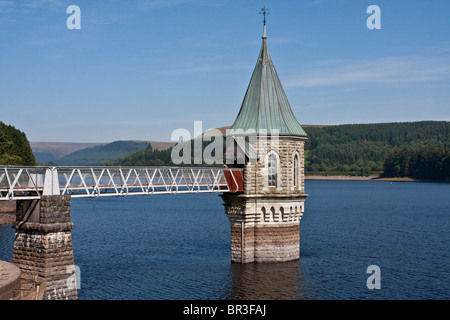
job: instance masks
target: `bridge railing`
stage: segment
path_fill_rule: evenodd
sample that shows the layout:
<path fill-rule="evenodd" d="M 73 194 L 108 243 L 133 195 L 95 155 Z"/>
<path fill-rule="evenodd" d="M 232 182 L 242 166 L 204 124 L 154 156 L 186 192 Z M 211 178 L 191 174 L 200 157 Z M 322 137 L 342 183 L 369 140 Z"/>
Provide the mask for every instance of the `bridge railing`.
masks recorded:
<path fill-rule="evenodd" d="M 69 195 L 76 197 L 118 196 L 187 193 L 220 192 L 232 192 L 243 191 L 243 174 L 242 169 L 232 169 L 212 167 L 107 167 L 23 167 L 1 166 L 0 171 L 0 200 L 29 199 L 38 199 L 43 195 Z"/>

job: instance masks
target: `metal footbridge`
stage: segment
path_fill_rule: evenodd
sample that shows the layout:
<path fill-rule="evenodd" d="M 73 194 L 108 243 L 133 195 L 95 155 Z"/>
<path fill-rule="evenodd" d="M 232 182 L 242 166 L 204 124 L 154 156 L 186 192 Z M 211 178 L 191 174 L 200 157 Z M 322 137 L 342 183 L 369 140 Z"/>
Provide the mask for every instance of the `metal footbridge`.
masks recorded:
<path fill-rule="evenodd" d="M 104 166 L 54 167 L 42 166 L 30 167 L 0 166 L 0 200 L 16 200 L 39 199 L 43 196 L 50 195 L 71 195 L 71 197 L 94 197 L 140 195 L 190 193 L 203 193 L 234 192 L 243 191 L 243 169 L 210 167 L 122 167 Z"/>

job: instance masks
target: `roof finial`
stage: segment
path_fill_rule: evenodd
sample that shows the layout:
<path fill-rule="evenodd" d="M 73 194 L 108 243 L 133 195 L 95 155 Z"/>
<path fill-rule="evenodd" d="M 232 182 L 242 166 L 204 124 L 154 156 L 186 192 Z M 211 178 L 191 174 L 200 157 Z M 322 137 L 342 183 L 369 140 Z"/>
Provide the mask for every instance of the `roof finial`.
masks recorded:
<path fill-rule="evenodd" d="M 267 38 L 266 33 L 266 14 L 269 14 L 269 9 L 265 7 L 263 7 L 259 13 L 259 14 L 263 14 L 264 18 L 264 19 L 263 22 L 264 20 L 263 38 Z"/>

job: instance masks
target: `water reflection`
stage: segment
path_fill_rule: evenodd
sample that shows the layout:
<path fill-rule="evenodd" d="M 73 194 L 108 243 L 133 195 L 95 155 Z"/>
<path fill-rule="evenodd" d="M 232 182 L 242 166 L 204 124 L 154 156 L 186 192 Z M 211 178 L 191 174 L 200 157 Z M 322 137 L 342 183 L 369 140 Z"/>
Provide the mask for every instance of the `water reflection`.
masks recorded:
<path fill-rule="evenodd" d="M 236 264 L 231 264 L 230 267 L 227 293 L 225 299 L 252 300 L 296 300 L 309 299 L 310 295 L 308 291 L 307 286 L 300 268 L 299 261 L 295 261 L 282 263 L 264 263 Z"/>

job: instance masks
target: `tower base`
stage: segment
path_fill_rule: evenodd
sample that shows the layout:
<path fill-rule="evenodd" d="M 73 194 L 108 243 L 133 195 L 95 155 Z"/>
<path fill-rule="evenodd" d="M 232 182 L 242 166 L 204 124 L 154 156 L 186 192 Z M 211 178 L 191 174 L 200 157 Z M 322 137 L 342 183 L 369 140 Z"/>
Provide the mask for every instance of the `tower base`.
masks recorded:
<path fill-rule="evenodd" d="M 258 225 L 254 224 L 248 225 L 242 224 L 235 224 L 231 226 L 231 263 L 247 263 L 256 262 L 260 263 L 273 262 L 284 262 L 299 259 L 300 251 L 299 223 L 288 225 Z"/>
<path fill-rule="evenodd" d="M 231 223 L 231 263 L 250 263 L 255 262 L 260 263 L 281 262 L 298 260 L 300 256 L 300 230 L 299 226 L 300 220 L 303 210 L 305 196 L 295 197 L 252 197 L 236 194 L 226 193 L 221 196 L 224 201 L 225 211 Z"/>

